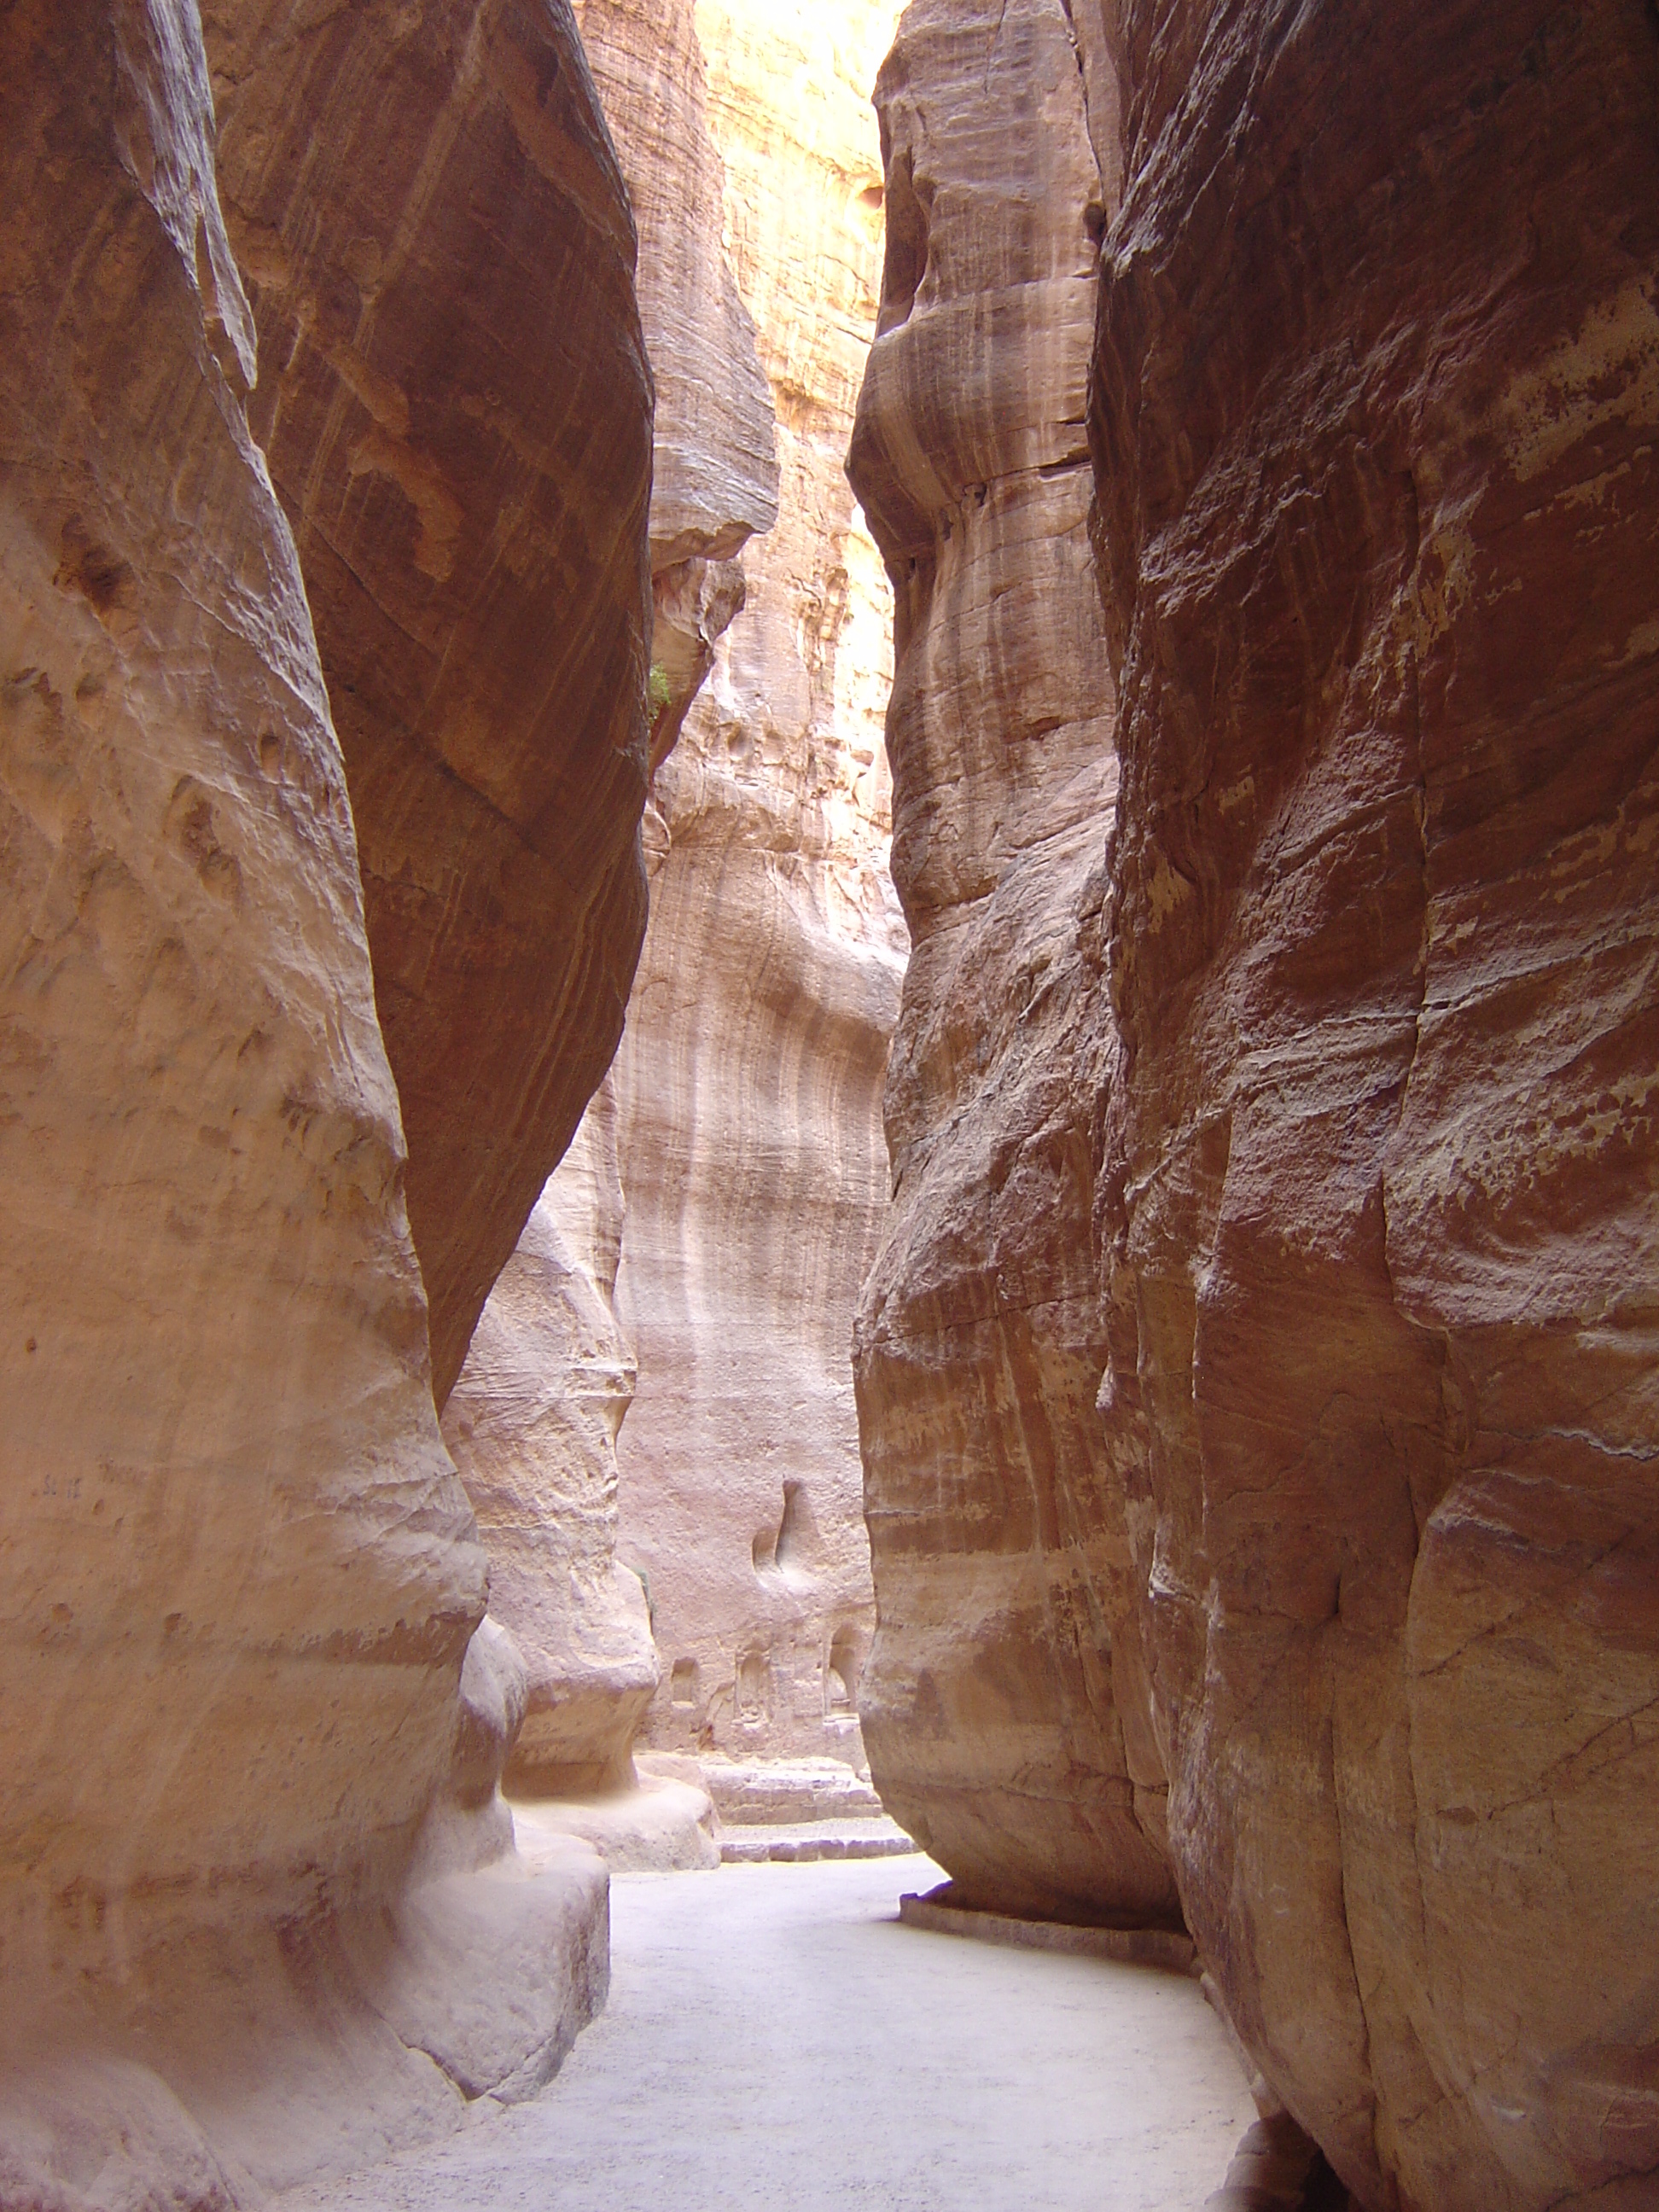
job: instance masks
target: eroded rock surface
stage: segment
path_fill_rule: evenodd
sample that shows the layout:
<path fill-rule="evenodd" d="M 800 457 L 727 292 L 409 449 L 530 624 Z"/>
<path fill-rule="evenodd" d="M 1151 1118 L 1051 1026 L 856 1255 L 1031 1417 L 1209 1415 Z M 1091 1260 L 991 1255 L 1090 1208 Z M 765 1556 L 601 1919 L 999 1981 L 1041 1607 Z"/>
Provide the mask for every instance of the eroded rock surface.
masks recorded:
<path fill-rule="evenodd" d="M 1103 565 L 1122 707 L 1111 989 L 1121 1030 L 1100 1196 L 1111 1285 L 1108 1435 L 1131 1511 L 1170 1774 L 1170 1830 L 1192 1929 L 1266 2075 L 1369 2207 L 1638 2207 L 1659 2190 L 1654 1861 L 1659 1838 L 1655 1135 L 1658 504 L 1659 35 L 1637 0 L 1442 7 L 1128 0 L 1118 27 L 1129 76 L 1124 206 L 1108 241 L 1094 404 Z"/>
<path fill-rule="evenodd" d="M 477 1508 L 491 1556 L 495 1609 L 518 1635 L 531 1671 L 529 1711 L 512 1774 L 515 1790 L 568 1799 L 631 1781 L 630 1746 L 659 1672 L 641 1579 L 616 1559 L 617 1431 L 635 1393 L 635 1359 L 614 1305 L 624 1208 L 617 1164 L 616 1096 L 608 1083 L 595 1099 L 559 1174 L 550 1181 L 488 1304 L 446 1419 L 446 1431 Z M 724 246 L 726 169 L 708 127 L 706 71 L 690 0 L 661 9 L 629 0 L 585 0 L 580 21 L 639 220 L 641 311 L 658 394 L 649 536 L 653 586 L 652 757 L 655 766 L 677 738 L 690 702 L 712 667 L 714 642 L 744 604 L 743 544 L 777 517 L 772 398 Z"/>
<path fill-rule="evenodd" d="M 891 1810 L 950 1871 L 962 1902 L 1073 1917 L 1179 1918 L 1163 1844 L 1164 1775 L 1152 1734 L 1127 1551 L 1109 1496 L 1094 1401 L 1105 1353 L 1091 1231 L 1094 1125 L 1103 1073 L 1101 926 L 1104 824 L 1115 792 L 1112 686 L 1086 530 L 1091 483 L 1084 426 L 1103 191 L 1073 38 L 1060 0 L 919 0 L 908 11 L 876 90 L 888 179 L 888 235 L 882 305 L 848 466 L 895 581 L 898 662 L 886 731 L 896 789 L 893 866 L 914 943 L 885 1099 L 895 1200 L 860 1310 L 854 1362 L 880 1627 L 860 1699 L 873 1776 Z"/>
<path fill-rule="evenodd" d="M 605 1870 L 580 1844 L 520 1863 L 497 1782 L 525 1695 L 521 1664 L 483 1613 L 486 1563 L 434 1413 L 426 1302 L 405 1208 L 400 1109 L 379 1025 L 346 778 L 292 536 L 246 419 L 256 333 L 216 196 L 209 67 L 193 4 L 123 0 L 65 9 L 24 1 L 0 24 L 0 807 L 4 824 L 6 1115 L 0 1130 L 9 1471 L 0 1499 L 0 2195 L 9 2206 L 223 2208 L 459 2125 L 472 2097 L 522 2097 L 543 2083 L 605 1990 Z"/>
<path fill-rule="evenodd" d="M 253 334 L 215 199 L 207 76 L 186 17 L 155 7 L 12 9 L 4 29 L 3 560 L 8 1111 L 3 1133 L 8 1438 L 4 1866 L 7 1938 L 38 1948 L 45 1972 L 114 1971 L 111 1924 L 147 1890 L 161 1922 L 225 1888 L 270 1910 L 302 1910 L 327 1872 L 396 1845 L 442 1772 L 460 1656 L 483 1606 L 483 1559 L 430 1410 L 422 1293 L 403 1206 L 398 1103 L 376 1024 L 345 787 L 293 546 L 244 419 Z M 404 1736 L 397 1761 L 364 1753 Z"/>
<path fill-rule="evenodd" d="M 485 1309 L 460 1378 L 446 1408 L 443 1425 L 489 1555 L 493 1613 L 511 1628 L 527 1666 L 527 1698 L 508 1780 L 531 1794 L 579 1795 L 628 1779 L 632 1739 L 659 1674 L 641 1578 L 617 1560 L 617 1436 L 635 1391 L 635 1365 L 617 1324 L 613 1304 L 623 1207 L 616 1159 L 614 1103 L 608 1081 L 592 1103 L 559 1172 L 550 1179 Z"/>
<path fill-rule="evenodd" d="M 872 1620 L 847 1345 L 853 1305 L 885 1189 L 876 1103 L 896 996 L 900 934 L 884 872 L 888 795 L 878 751 L 887 615 L 875 550 L 859 526 L 840 466 L 875 307 L 880 179 L 867 91 L 897 11 L 889 0 L 864 0 L 827 18 L 813 5 L 703 3 L 696 9 L 709 126 L 726 171 L 723 231 L 738 290 L 753 319 L 777 424 L 780 521 L 744 550 L 748 602 L 718 645 L 714 671 L 655 782 L 647 826 L 653 917 L 615 1078 L 625 1220 L 617 1300 L 639 1363 L 639 1391 L 619 1442 L 622 1555 L 647 1575 L 664 1673 L 643 1736 L 659 1748 L 757 1756 L 830 1753 L 860 1761 L 854 1700 Z"/>
<path fill-rule="evenodd" d="M 483 1303 L 613 1053 L 645 917 L 636 828 L 645 787 L 651 386 L 632 289 L 635 239 L 628 201 L 566 0 L 390 0 L 321 11 L 303 0 L 207 0 L 203 13 L 218 106 L 220 189 L 258 326 L 260 374 L 250 414 L 299 545 L 356 818 L 376 997 L 409 1142 L 408 1208 L 429 1301 L 436 1397 L 447 1397 Z"/>
<path fill-rule="evenodd" d="M 726 249 L 726 167 L 708 127 L 707 70 L 692 0 L 579 0 L 578 22 L 627 179 L 639 234 L 638 287 L 641 314 L 657 387 L 650 529 L 654 605 L 651 760 L 654 770 L 678 739 L 689 706 L 713 665 L 714 645 L 744 601 L 743 570 L 735 557 L 750 535 L 769 530 L 778 516 L 778 477 L 770 391 L 757 354 L 754 323 L 735 281 Z"/>
<path fill-rule="evenodd" d="M 619 1558 L 645 1577 L 663 1671 L 644 1735 L 655 1748 L 738 1759 L 827 1754 L 861 1765 L 854 1698 L 872 1622 L 846 1340 L 885 1182 L 875 1106 L 896 994 L 900 927 L 884 872 L 888 794 L 878 752 L 887 615 L 876 550 L 860 526 L 839 466 L 874 309 L 880 186 L 866 90 L 896 10 L 884 0 L 827 25 L 806 8 L 643 7 L 586 0 L 582 21 L 641 211 L 642 309 L 663 393 L 652 525 L 659 623 L 652 651 L 669 678 L 653 750 L 683 735 L 656 774 L 647 827 L 653 915 L 622 1052 L 595 1122 L 614 1112 L 623 1205 L 620 1267 L 591 1240 L 616 1235 L 580 1196 L 589 1170 L 574 1155 L 549 1188 L 575 1265 L 617 1290 L 617 1358 L 637 1363 L 639 1387 L 624 1428 L 587 1441 L 542 1425 L 547 1496 L 578 1482 L 592 1506 L 596 1544 L 621 1466 Z M 600 1664 L 548 1695 L 546 1729 L 582 1708 L 624 1755 L 638 1707 Z M 496 1598 L 538 1664 L 527 1584 Z M 532 1771 L 537 1693 L 514 1786 L 571 1790 L 572 1779 Z M 610 1619 L 611 1601 L 591 1577 L 584 1604 Z M 563 1537 L 552 1528 L 531 1545 L 544 1562 Z"/>

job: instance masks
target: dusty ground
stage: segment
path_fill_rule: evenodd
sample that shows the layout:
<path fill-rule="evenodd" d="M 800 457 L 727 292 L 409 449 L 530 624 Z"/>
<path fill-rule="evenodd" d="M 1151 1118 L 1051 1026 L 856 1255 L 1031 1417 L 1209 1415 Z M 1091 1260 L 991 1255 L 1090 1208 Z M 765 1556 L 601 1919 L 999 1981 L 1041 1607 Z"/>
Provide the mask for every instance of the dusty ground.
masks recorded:
<path fill-rule="evenodd" d="M 1010 1950 L 897 1925 L 896 1898 L 940 1879 L 927 1859 L 724 1867 L 717 1872 L 618 1876 L 612 1884 L 614 1982 L 609 2008 L 539 2100 L 357 2179 L 281 2198 L 282 2212 L 1194 2212 L 1222 2181 L 1236 2140 L 1255 2116 L 1223 2033 L 1192 1981 L 1099 1961 Z"/>

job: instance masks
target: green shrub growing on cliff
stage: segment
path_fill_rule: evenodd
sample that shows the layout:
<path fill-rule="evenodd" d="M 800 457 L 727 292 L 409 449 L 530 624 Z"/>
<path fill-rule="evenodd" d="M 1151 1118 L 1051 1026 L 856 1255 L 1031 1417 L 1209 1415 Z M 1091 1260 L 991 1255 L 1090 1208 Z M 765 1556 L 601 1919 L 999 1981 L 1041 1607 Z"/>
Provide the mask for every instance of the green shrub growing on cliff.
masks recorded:
<path fill-rule="evenodd" d="M 650 668 L 647 686 L 647 698 L 653 717 L 665 708 L 671 699 L 671 685 L 665 668 L 659 663 L 653 663 Z"/>

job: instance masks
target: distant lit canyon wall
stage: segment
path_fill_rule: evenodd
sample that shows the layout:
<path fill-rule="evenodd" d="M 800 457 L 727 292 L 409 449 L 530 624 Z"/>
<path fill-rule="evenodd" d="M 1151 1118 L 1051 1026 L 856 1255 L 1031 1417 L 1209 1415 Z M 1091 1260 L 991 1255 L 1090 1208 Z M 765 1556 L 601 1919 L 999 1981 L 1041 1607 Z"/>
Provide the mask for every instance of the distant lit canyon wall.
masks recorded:
<path fill-rule="evenodd" d="M 747 1757 L 828 1753 L 861 1762 L 854 1698 L 873 1624 L 847 1341 L 887 1181 L 878 1103 L 904 939 L 885 871 L 889 800 L 880 733 L 890 659 L 886 586 L 841 468 L 876 306 L 883 188 L 868 88 L 897 10 L 865 6 L 828 27 L 811 10 L 585 0 L 581 26 L 641 224 L 641 307 L 659 391 L 651 534 L 656 588 L 654 779 L 646 830 L 653 916 L 617 1064 L 491 1304 L 445 1423 L 495 1561 L 495 1599 L 527 1650 L 532 1688 L 514 1781 L 524 1789 L 586 1789 L 622 1772 L 647 1692 L 646 1742 Z M 596 1419 L 556 1413 L 558 1376 Z M 579 1493 L 585 1537 L 571 1546 L 565 1504 Z"/>
<path fill-rule="evenodd" d="M 1659 658 L 1650 583 L 1658 568 L 1659 31 L 1636 0 L 1572 8 L 1091 0 L 988 9 L 971 69 L 965 12 L 917 0 L 884 76 L 889 274 L 853 461 L 898 584 L 895 871 L 918 934 L 888 1098 L 898 1197 L 860 1322 L 860 1389 L 882 1621 L 866 1696 L 876 1778 L 983 1902 L 1055 1894 L 1054 1832 L 1075 1834 L 1101 1802 L 1097 1765 L 1052 1759 L 1079 1711 L 1116 1714 L 1136 1830 L 1155 1844 L 1159 1800 L 1178 1899 L 1232 2021 L 1265 2075 L 1368 2208 L 1644 2207 L 1659 2186 L 1652 1883 L 1659 1656 L 1653 1318 Z M 1087 863 L 1061 836 L 1030 845 L 1019 916 L 1069 914 L 1062 960 L 944 964 L 927 951 L 1013 879 L 1005 781 L 1028 761 L 1032 818 L 1065 823 L 1075 769 L 1023 741 L 1032 615 L 1011 604 L 994 500 L 996 439 L 1056 483 L 1072 457 L 1025 435 L 1019 403 L 1091 349 L 1086 380 L 1100 622 L 1041 669 L 1093 672 L 1080 695 L 1114 722 L 1119 780 L 1079 801 Z M 1087 1698 L 1048 1663 L 1067 1615 L 1053 1585 L 1028 1611 L 985 1605 L 970 1637 L 915 1594 L 1070 1551 Z M 1082 311 L 1039 262 L 1087 132 L 1100 182 Z M 957 1803 L 1017 1765 L 1013 1720 L 1054 1811 L 988 1839 Z M 1096 1827 L 1094 1909 L 1121 1911 L 1144 1863 L 1121 1820 Z M 967 1472 L 945 1511 L 905 1492 L 905 1447 Z M 1009 691 L 982 770 L 960 672 Z M 1015 1085 L 1054 1100 L 1044 1146 L 1008 1141 Z M 956 1311 L 968 1345 L 1003 1334 L 1031 1353 L 975 1365 L 939 1326 Z M 1034 1356 L 1058 1314 L 1072 1316 L 1069 1364 Z M 999 124 L 983 88 L 1009 70 Z"/>

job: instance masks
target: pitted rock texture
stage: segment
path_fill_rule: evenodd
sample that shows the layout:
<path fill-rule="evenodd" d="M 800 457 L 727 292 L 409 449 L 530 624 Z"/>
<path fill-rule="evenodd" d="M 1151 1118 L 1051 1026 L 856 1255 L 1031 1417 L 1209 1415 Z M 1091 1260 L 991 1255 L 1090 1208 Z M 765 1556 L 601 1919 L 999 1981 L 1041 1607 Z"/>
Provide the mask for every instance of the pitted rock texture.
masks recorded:
<path fill-rule="evenodd" d="M 305 0 L 207 0 L 203 12 L 218 106 L 220 189 L 259 329 L 260 374 L 250 413 L 299 545 L 356 818 L 376 997 L 408 1138 L 408 1208 L 430 1305 L 435 1391 L 442 1406 L 486 1297 L 613 1053 L 645 918 L 637 826 L 646 777 L 651 386 L 633 293 L 634 225 L 567 0 L 389 0 L 320 11 Z"/>
<path fill-rule="evenodd" d="M 758 356 L 754 322 L 738 289 L 726 248 L 726 172 L 708 121 L 707 71 L 692 0 L 578 0 L 577 19 L 626 178 L 640 237 L 637 283 L 641 317 L 657 387 L 649 532 L 653 599 L 649 766 L 653 773 L 677 741 L 691 702 L 713 667 L 714 644 L 744 602 L 741 546 L 778 519 L 778 476 L 771 392 Z"/>
<path fill-rule="evenodd" d="M 770 391 L 758 356 L 754 322 L 736 283 L 726 248 L 726 173 L 708 115 L 708 75 L 693 0 L 579 0 L 576 21 L 628 183 L 639 237 L 638 284 L 640 311 L 656 386 L 650 533 L 653 568 L 659 573 L 694 558 L 728 561 L 752 533 L 767 532 L 776 519 L 778 477 Z"/>
<path fill-rule="evenodd" d="M 632 1739 L 659 1674 L 641 1578 L 617 1561 L 617 1434 L 633 1396 L 636 1373 L 613 1310 L 623 1207 L 616 1162 L 615 1106 L 608 1081 L 592 1100 L 569 1152 L 545 1189 L 483 1312 L 464 1369 L 444 1412 L 444 1431 L 476 1511 L 490 1564 L 492 1613 L 510 1628 L 527 1666 L 527 1695 L 508 1781 L 515 1790 L 574 1796 L 628 1780 Z"/>
<path fill-rule="evenodd" d="M 840 471 L 865 349 L 874 321 L 881 179 L 867 92 L 897 11 L 890 0 L 863 0 L 829 18 L 808 3 L 716 5 L 696 9 L 707 119 L 724 171 L 723 235 L 738 291 L 754 322 L 777 426 L 781 519 L 744 550 L 748 602 L 718 643 L 713 672 L 656 781 L 647 824 L 653 917 L 614 1079 L 625 1214 L 617 1302 L 639 1366 L 638 1391 L 618 1442 L 621 1558 L 646 1576 L 663 1672 L 642 1737 L 657 1749 L 755 1757 L 829 1754 L 861 1764 L 854 1700 L 873 1622 L 847 1341 L 886 1184 L 877 1113 L 881 1072 L 896 1004 L 901 928 L 885 872 L 887 790 L 879 750 L 888 617 L 878 562 Z"/>
<path fill-rule="evenodd" d="M 1123 205 L 1107 240 L 1093 410 L 1103 568 L 1121 706 L 1110 986 L 1122 1038 L 1108 1109 L 1100 1217 L 1110 1273 L 1107 1435 L 1130 1510 L 1170 1777 L 1170 1831 L 1189 1920 L 1238 2030 L 1271 2082 L 1367 2207 L 1638 2207 L 1659 2191 L 1656 1857 L 1659 1839 L 1655 1130 L 1659 821 L 1659 31 L 1639 0 L 1449 6 L 1127 0 L 1117 30 L 1128 75 Z"/>
<path fill-rule="evenodd" d="M 881 331 L 870 357 L 848 466 L 895 581 L 898 661 L 886 730 L 896 793 L 893 868 L 914 942 L 885 1097 L 895 1198 L 859 1313 L 854 1358 L 879 1624 L 860 1702 L 873 1777 L 891 1811 L 950 1871 L 959 1902 L 1017 1912 L 1178 1923 L 1180 1909 L 1163 1846 L 1164 1777 L 1152 1733 L 1127 1542 L 1110 1506 L 1094 1400 L 1105 1354 L 1091 1236 L 1096 1100 L 1103 1078 L 1101 856 L 1115 785 L 1112 686 L 1086 530 L 1091 483 L 1084 429 L 1102 191 L 1073 38 L 1060 0 L 915 0 L 877 85 L 889 204 Z"/>

